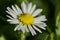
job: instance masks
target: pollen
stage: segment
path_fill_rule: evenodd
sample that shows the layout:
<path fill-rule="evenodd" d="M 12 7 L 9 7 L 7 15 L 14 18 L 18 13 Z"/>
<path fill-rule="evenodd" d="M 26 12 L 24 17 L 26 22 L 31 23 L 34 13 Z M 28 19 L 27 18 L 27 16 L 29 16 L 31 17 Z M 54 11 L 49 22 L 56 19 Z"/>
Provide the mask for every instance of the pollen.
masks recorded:
<path fill-rule="evenodd" d="M 17 19 L 21 22 L 26 25 L 33 24 L 34 20 L 34 18 L 31 14 L 27 13 L 25 13 L 17 16 L 19 17 Z"/>

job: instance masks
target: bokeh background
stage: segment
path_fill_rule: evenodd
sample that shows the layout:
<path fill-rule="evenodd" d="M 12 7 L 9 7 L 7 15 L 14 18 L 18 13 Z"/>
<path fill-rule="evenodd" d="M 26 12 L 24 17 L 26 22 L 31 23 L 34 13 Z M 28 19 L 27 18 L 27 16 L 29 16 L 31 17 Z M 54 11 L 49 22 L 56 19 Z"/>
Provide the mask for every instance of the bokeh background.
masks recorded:
<path fill-rule="evenodd" d="M 41 35 L 38 31 L 37 34 L 38 35 L 33 36 L 29 33 L 30 34 L 26 34 L 26 36 L 25 40 L 60 40 L 60 0 L 0 0 L 0 40 L 20 40 L 21 38 L 21 33 L 17 31 L 15 33 L 14 29 L 16 25 L 9 24 L 6 20 L 9 19 L 5 16 L 8 14 L 4 11 L 8 10 L 5 8 L 9 7 L 7 6 L 12 7 L 10 6 L 16 4 L 20 7 L 22 1 L 25 1 L 26 4 L 30 3 L 31 1 L 32 3 L 37 5 L 37 8 L 39 8 L 43 9 L 42 13 L 40 14 L 45 15 L 46 15 L 47 21 L 45 22 L 47 25 L 45 32 L 44 30 L 42 30 L 43 32 Z"/>

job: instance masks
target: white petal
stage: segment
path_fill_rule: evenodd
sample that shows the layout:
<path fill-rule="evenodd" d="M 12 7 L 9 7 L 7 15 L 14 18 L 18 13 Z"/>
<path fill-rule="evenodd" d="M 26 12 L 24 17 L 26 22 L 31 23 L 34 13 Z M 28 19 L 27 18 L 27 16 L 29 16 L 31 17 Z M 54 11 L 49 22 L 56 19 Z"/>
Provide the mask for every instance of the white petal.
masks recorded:
<path fill-rule="evenodd" d="M 27 5 L 29 6 L 28 7 L 27 12 L 30 13 L 32 7 L 32 3 L 31 3 Z"/>
<path fill-rule="evenodd" d="M 12 8 L 7 7 L 8 11 L 15 15 L 17 14 L 13 11 L 15 10 L 10 9 Z"/>
<path fill-rule="evenodd" d="M 7 10 L 10 12 L 14 11 L 9 7 L 7 7 Z"/>
<path fill-rule="evenodd" d="M 28 26 L 28 27 L 30 31 L 33 36 L 37 34 L 36 33 L 34 29 L 29 25 Z"/>
<path fill-rule="evenodd" d="M 6 21 L 19 21 L 16 19 L 9 19 Z"/>
<path fill-rule="evenodd" d="M 46 27 L 47 26 L 46 23 L 42 22 L 38 23 L 35 23 L 33 24 L 37 24 L 43 27 Z"/>
<path fill-rule="evenodd" d="M 7 15 L 6 15 L 8 18 L 13 19 L 13 18 Z"/>
<path fill-rule="evenodd" d="M 7 21 L 11 23 L 12 24 L 19 24 L 19 21 L 16 19 L 8 19 Z"/>
<path fill-rule="evenodd" d="M 29 31 L 26 25 L 22 26 L 25 28 L 26 32 L 30 32 Z"/>
<path fill-rule="evenodd" d="M 19 14 L 23 13 L 22 12 L 20 8 L 15 4 L 15 6 Z"/>
<path fill-rule="evenodd" d="M 36 5 L 34 5 L 30 11 L 31 15 L 33 13 L 36 7 Z"/>
<path fill-rule="evenodd" d="M 31 15 L 36 16 L 43 11 L 41 10 L 43 9 L 38 9 Z"/>
<path fill-rule="evenodd" d="M 25 29 L 22 23 L 20 23 L 19 26 L 18 30 L 20 30 L 24 33 L 25 33 Z"/>
<path fill-rule="evenodd" d="M 26 13 L 27 9 L 26 8 L 26 3 L 25 5 L 24 0 L 21 5 L 21 7 L 24 13 Z"/>
<path fill-rule="evenodd" d="M 22 27 L 21 23 L 22 24 L 20 21 L 18 30 L 21 30 L 21 25 Z"/>
<path fill-rule="evenodd" d="M 12 5 L 12 8 L 17 15 L 18 13 L 15 7 Z"/>
<path fill-rule="evenodd" d="M 18 30 L 19 26 L 20 25 L 17 25 L 14 30 L 14 31 Z"/>
<path fill-rule="evenodd" d="M 33 28 L 39 32 L 42 33 L 42 31 L 33 25 Z"/>
<path fill-rule="evenodd" d="M 34 19 L 34 23 L 38 23 L 42 21 L 47 21 L 46 17 L 45 16 L 45 15 L 38 17 Z"/>
<path fill-rule="evenodd" d="M 44 23 L 37 23 L 34 25 L 38 26 L 38 27 L 43 29 L 46 30 L 45 26 L 46 27 L 47 26 L 42 24 Z"/>
<path fill-rule="evenodd" d="M 25 29 L 22 25 L 21 27 L 21 31 L 24 33 L 25 33 Z"/>
<path fill-rule="evenodd" d="M 25 27 L 24 29 L 23 25 L 19 24 L 20 25 L 16 26 L 16 29 L 15 27 L 14 31 L 19 30 L 21 30 L 24 34 L 25 32 Z"/>
<path fill-rule="evenodd" d="M 16 18 L 16 14 L 15 16 L 12 12 L 6 11 L 6 12 L 12 16 L 14 18 Z"/>

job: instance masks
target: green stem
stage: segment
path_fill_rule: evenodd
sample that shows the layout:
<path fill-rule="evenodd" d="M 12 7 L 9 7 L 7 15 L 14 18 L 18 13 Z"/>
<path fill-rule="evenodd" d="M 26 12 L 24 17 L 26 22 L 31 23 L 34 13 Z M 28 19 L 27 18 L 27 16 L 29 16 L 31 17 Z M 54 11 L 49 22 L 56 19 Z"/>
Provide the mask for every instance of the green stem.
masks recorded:
<path fill-rule="evenodd" d="M 54 34 L 52 32 L 50 35 L 51 40 L 54 40 Z"/>
<path fill-rule="evenodd" d="M 25 36 L 23 32 L 21 34 L 21 40 L 25 40 Z"/>

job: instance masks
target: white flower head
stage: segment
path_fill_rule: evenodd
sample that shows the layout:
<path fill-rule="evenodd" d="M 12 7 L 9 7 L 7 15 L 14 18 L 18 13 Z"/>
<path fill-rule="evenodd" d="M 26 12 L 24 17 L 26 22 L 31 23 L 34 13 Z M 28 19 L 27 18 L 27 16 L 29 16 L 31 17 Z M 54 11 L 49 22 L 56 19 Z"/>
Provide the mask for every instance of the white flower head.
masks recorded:
<path fill-rule="evenodd" d="M 35 17 L 36 16 L 42 12 L 42 9 L 37 9 L 36 11 L 35 8 L 36 8 L 36 5 L 32 5 L 32 3 L 30 3 L 27 5 L 25 4 L 25 2 L 23 2 L 21 3 L 21 9 L 15 4 L 14 6 L 12 5 L 12 9 L 10 7 L 7 7 L 7 11 L 6 11 L 8 14 L 10 14 L 11 16 L 7 15 L 8 18 L 10 18 L 10 19 L 7 19 L 8 22 L 12 24 L 19 24 L 15 27 L 15 29 L 14 29 L 15 32 L 16 30 L 21 30 L 24 34 L 25 32 L 29 32 L 29 30 L 33 36 L 36 35 L 36 31 L 38 31 L 39 32 L 42 33 L 42 31 L 40 30 L 41 27 L 43 29 L 46 30 L 45 26 L 46 27 L 46 24 L 43 21 L 46 21 L 47 20 L 44 14 L 43 16 Z M 37 25 L 35 26 L 35 25 Z M 35 30 L 37 30 L 35 31 Z M 22 10 L 21 10 L 22 9 Z"/>

